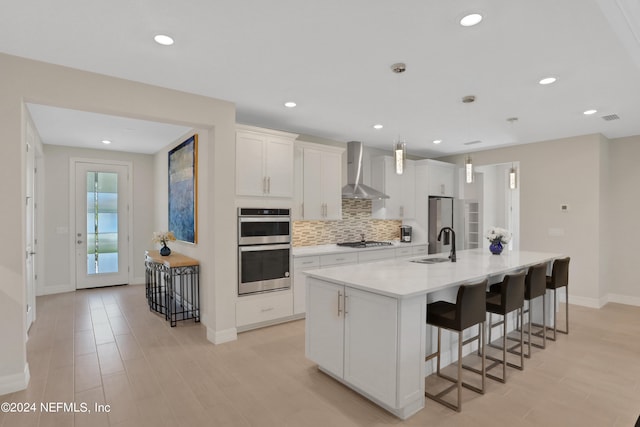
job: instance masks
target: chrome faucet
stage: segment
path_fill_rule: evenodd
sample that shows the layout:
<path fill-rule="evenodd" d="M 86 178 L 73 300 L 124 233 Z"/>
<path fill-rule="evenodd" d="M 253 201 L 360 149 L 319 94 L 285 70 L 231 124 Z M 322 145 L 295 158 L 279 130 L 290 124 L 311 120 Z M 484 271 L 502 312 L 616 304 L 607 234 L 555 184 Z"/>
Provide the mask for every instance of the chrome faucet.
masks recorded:
<path fill-rule="evenodd" d="M 451 260 L 451 262 L 456 262 L 456 244 L 455 231 L 450 227 L 443 227 L 438 234 L 437 241 L 441 241 L 441 238 L 444 232 L 444 244 L 446 245 L 450 243 L 450 235 L 454 236 L 453 237 L 453 241 L 451 243 L 451 249 L 449 257 Z"/>

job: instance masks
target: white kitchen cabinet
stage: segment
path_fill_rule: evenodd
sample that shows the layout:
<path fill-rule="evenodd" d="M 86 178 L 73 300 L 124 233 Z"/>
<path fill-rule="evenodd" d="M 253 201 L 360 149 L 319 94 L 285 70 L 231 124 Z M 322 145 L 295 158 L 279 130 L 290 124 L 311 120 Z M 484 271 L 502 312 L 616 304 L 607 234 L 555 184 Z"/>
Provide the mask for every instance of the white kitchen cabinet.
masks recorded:
<path fill-rule="evenodd" d="M 351 288 L 319 281 L 313 278 L 308 278 L 307 283 L 308 318 L 313 320 L 306 322 L 306 356 L 336 377 L 356 386 L 381 403 L 391 406 L 396 406 L 397 394 L 396 384 L 397 366 L 398 320 L 397 301 L 392 298 Z"/>
<path fill-rule="evenodd" d="M 236 194 L 240 196 L 281 197 L 293 197 L 293 141 L 298 135 L 278 131 L 238 125 L 236 132 Z"/>
<path fill-rule="evenodd" d="M 293 200 L 291 212 L 291 220 L 294 221 L 304 220 L 304 210 L 303 212 L 304 204 L 304 190 L 303 186 L 304 182 L 304 168 L 303 159 L 304 149 L 296 143 L 294 143 L 294 156 L 293 187 Z"/>
<path fill-rule="evenodd" d="M 399 247 L 395 249 L 395 254 L 396 258 L 410 257 L 413 256 L 413 252 L 412 247 L 408 246 L 404 246 L 406 247 Z"/>
<path fill-rule="evenodd" d="M 293 311 L 294 315 L 305 313 L 306 309 L 306 290 L 305 285 L 306 277 L 303 272 L 307 270 L 315 269 L 320 267 L 320 257 L 316 255 L 317 256 L 312 256 L 294 257 L 293 265 L 294 265 L 292 282 L 293 280 Z"/>
<path fill-rule="evenodd" d="M 312 220 L 342 220 L 342 199 L 341 195 L 342 181 L 342 160 L 343 148 L 310 143 L 296 140 L 296 163 L 294 167 L 296 171 L 294 210 L 295 212 L 299 206 L 300 215 L 296 213 L 297 219 Z M 298 169 L 302 163 L 301 172 L 301 181 Z"/>
<path fill-rule="evenodd" d="M 344 286 L 330 284 L 316 285 L 316 279 L 307 278 L 306 284 L 307 316 L 313 318 L 314 322 L 305 322 L 305 332 L 307 337 L 314 337 L 306 340 L 306 357 L 321 365 L 324 369 L 341 378 L 343 377 L 344 357 L 344 316 L 342 312 L 344 301 Z"/>
<path fill-rule="evenodd" d="M 428 253 L 428 245 L 424 244 L 426 245 L 416 245 L 412 247 L 412 255 L 416 256 L 419 255 L 427 255 Z"/>
<path fill-rule="evenodd" d="M 432 160 L 427 160 L 427 169 L 428 179 L 427 177 L 428 193 L 431 196 L 436 196 L 455 197 L 455 181 L 456 165 L 448 163 Z"/>
<path fill-rule="evenodd" d="M 250 329 L 259 326 L 264 326 L 275 323 L 281 322 L 283 318 L 290 318 L 293 314 L 293 303 L 291 290 L 266 293 L 240 297 L 236 303 L 236 326 L 240 331 Z"/>
<path fill-rule="evenodd" d="M 358 263 L 363 263 L 381 260 L 387 259 L 391 259 L 395 258 L 396 254 L 396 249 L 392 248 L 382 249 L 364 251 L 358 252 Z"/>
<path fill-rule="evenodd" d="M 398 220 L 415 218 L 415 165 L 413 160 L 406 160 L 404 172 L 401 176 L 395 173 L 395 166 L 393 158 L 388 156 L 383 156 L 372 159 L 372 175 L 371 179 L 372 187 L 388 195 L 390 199 L 372 200 L 372 218 L 381 219 L 391 219 Z"/>

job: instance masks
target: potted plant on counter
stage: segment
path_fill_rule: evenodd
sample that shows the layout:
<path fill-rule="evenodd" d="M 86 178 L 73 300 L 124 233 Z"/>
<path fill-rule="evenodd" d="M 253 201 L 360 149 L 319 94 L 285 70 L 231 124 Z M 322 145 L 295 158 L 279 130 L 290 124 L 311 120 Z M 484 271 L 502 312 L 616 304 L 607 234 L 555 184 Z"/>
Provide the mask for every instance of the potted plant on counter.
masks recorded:
<path fill-rule="evenodd" d="M 176 240 L 174 233 L 171 230 L 166 232 L 154 232 L 152 241 L 155 243 L 159 243 L 163 245 L 162 246 L 159 251 L 161 256 L 167 256 L 171 254 L 171 249 L 167 246 L 167 242 Z"/>
<path fill-rule="evenodd" d="M 511 233 L 506 229 L 494 226 L 490 228 L 487 232 L 485 236 L 491 243 L 489 248 L 492 254 L 497 255 L 501 254 L 503 250 L 503 246 L 509 243 L 511 239 Z"/>

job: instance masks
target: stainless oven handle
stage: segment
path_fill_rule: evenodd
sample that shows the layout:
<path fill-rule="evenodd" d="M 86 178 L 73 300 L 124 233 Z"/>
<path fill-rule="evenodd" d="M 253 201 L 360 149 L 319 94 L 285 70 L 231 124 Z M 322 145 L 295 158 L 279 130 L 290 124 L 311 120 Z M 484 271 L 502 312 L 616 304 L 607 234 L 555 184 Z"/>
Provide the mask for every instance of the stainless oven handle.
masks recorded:
<path fill-rule="evenodd" d="M 290 222 L 290 217 L 288 216 L 266 216 L 262 217 L 239 217 L 239 219 L 240 223 L 247 222 Z"/>
<path fill-rule="evenodd" d="M 272 250 L 291 249 L 291 245 L 289 244 L 275 244 L 273 245 L 262 245 L 240 246 L 239 248 L 240 252 L 263 251 L 268 250 Z"/>

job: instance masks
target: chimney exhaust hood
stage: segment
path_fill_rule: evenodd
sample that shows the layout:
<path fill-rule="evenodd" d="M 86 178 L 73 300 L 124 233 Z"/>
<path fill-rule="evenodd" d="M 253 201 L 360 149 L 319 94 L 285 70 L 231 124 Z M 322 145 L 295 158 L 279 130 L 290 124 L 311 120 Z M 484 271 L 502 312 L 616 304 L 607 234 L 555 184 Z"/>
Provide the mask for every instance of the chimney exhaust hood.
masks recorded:
<path fill-rule="evenodd" d="M 342 199 L 363 199 L 368 200 L 389 199 L 387 195 L 366 185 L 362 184 L 362 172 L 363 144 L 359 141 L 351 141 L 347 143 L 347 184 L 342 189 Z"/>

